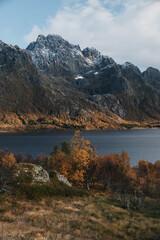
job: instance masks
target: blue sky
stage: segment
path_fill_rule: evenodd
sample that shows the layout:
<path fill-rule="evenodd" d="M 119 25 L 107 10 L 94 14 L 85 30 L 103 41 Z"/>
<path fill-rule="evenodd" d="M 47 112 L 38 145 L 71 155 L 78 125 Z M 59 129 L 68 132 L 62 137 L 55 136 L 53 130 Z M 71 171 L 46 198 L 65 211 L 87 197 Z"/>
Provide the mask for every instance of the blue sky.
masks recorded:
<path fill-rule="evenodd" d="M 63 1 L 61 0 L 55 0 L 57 1 L 51 0 L 0 0 L 0 39 L 5 42 L 8 43 L 15 45 L 18 45 L 23 48 L 27 46 L 27 44 L 24 39 L 24 35 L 30 32 L 34 24 L 36 24 L 40 26 L 41 27 L 49 16 L 54 16 L 57 12 L 62 6 Z"/>
<path fill-rule="evenodd" d="M 42 34 L 46 35 L 51 34 L 56 34 L 60 35 L 71 43 L 80 45 L 82 49 L 88 46 L 97 48 L 102 54 L 112 56 L 116 62 L 121 64 L 127 61 L 131 62 L 136 65 L 142 70 L 146 69 L 149 65 L 160 69 L 160 1 L 158 0 L 73 0 L 0 0 L 0 40 L 13 45 L 18 45 L 22 48 L 26 48 L 31 41 L 35 41 L 38 35 Z"/>

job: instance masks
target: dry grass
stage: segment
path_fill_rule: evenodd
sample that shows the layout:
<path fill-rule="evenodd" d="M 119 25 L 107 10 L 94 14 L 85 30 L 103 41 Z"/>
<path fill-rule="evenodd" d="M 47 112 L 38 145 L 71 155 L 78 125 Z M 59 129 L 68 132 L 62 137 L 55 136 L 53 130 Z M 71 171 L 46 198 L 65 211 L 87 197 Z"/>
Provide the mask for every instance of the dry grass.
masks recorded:
<path fill-rule="evenodd" d="M 89 240 L 121 240 L 119 239 L 128 240 L 159 240 L 160 232 L 160 218 L 145 217 L 141 212 L 129 211 L 114 205 L 108 200 L 106 196 L 99 196 L 66 198 L 46 199 L 40 202 L 32 201 L 20 201 L 9 198 L 2 198 L 0 204 L 0 239 L 7 240 L 20 240 L 24 239 L 31 240 L 59 240 L 76 240 L 80 239 Z"/>

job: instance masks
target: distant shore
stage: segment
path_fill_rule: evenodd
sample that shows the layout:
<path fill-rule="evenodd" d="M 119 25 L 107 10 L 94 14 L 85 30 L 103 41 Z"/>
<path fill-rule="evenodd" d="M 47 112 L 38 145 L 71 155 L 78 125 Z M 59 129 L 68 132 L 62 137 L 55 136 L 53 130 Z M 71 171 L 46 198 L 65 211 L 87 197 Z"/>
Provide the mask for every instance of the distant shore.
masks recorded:
<path fill-rule="evenodd" d="M 98 126 L 94 127 L 82 126 L 84 127 L 79 126 L 75 126 L 77 125 L 71 127 L 49 126 L 46 127 L 44 124 L 44 126 L 40 125 L 36 126 L 30 126 L 28 125 L 24 127 L 11 126 L 6 126 L 0 125 L 0 134 L 18 134 L 16 133 L 24 134 L 28 133 L 32 134 L 37 133 L 42 133 L 44 132 L 49 133 L 55 131 L 73 131 L 77 130 L 84 131 L 101 131 L 120 130 L 127 130 L 146 129 L 159 129 L 160 127 L 160 125 L 156 123 L 148 124 L 143 124 L 138 126 L 137 124 L 132 123 L 130 124 L 122 124 L 116 127 L 110 126 L 102 128 L 103 127 L 99 128 Z"/>

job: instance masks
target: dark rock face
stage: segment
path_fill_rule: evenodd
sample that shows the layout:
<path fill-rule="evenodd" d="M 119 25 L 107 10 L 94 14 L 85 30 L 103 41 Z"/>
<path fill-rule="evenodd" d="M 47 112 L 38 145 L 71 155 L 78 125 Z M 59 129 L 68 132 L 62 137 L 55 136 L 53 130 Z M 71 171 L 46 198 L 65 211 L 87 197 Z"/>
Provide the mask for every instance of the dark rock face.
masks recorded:
<path fill-rule="evenodd" d="M 134 83 L 139 82 L 143 82 L 142 77 L 141 71 L 137 68 L 139 67 L 137 67 L 132 64 L 128 62 L 126 62 L 126 63 L 120 66 L 122 74 L 125 78 Z"/>
<path fill-rule="evenodd" d="M 150 118 L 158 118 L 160 114 L 160 74 L 159 70 L 150 67 L 143 73 L 135 66 L 128 62 L 122 65 L 118 65 L 113 59 L 107 56 L 103 56 L 100 52 L 93 48 L 86 48 L 83 50 L 77 45 L 71 44 L 60 36 L 56 35 L 49 35 L 46 37 L 39 35 L 36 41 L 31 43 L 25 51 L 16 46 L 8 45 L 0 41 L 0 111 L 29 113 L 37 113 L 52 114 L 58 117 L 62 114 L 72 116 L 86 115 L 86 113 L 97 111 L 107 113 L 112 112 L 124 119 L 141 121 Z"/>
<path fill-rule="evenodd" d="M 147 69 L 147 70 L 142 73 L 142 75 L 146 81 L 147 82 L 154 87 L 160 89 L 160 71 L 157 69 L 150 67 L 148 68 Z"/>
<path fill-rule="evenodd" d="M 54 78 L 54 83 L 53 79 L 42 72 L 34 63 L 28 51 L 0 42 L 0 111 L 8 112 L 25 113 L 23 114 L 31 113 L 35 113 L 54 114 L 59 117 L 60 113 L 64 113 L 69 112 L 70 115 L 74 114 L 79 109 L 93 109 L 93 104 L 89 103 L 84 98 L 82 94 L 75 93 L 70 89 L 62 87 L 57 87 L 58 83 L 54 84 L 63 80 Z"/>
<path fill-rule="evenodd" d="M 49 35 L 45 38 L 43 35 L 39 35 L 36 41 L 30 44 L 27 48 L 31 55 L 33 60 L 37 66 L 39 68 L 45 72 L 45 73 L 53 75 L 57 77 L 64 77 L 62 78 L 72 77 L 75 79 L 83 79 L 83 75 L 89 73 L 93 72 L 94 73 L 100 68 L 104 65 L 113 63 L 114 61 L 110 58 L 102 56 L 96 49 L 92 48 L 87 48 L 82 51 L 78 45 L 73 45 L 71 44 L 60 36 L 56 35 Z"/>
<path fill-rule="evenodd" d="M 49 74 L 51 74 L 57 77 L 68 77 L 75 76 L 75 78 L 78 74 L 82 74 L 85 71 L 89 71 L 92 67 L 92 62 L 90 59 L 90 65 L 87 61 L 88 58 L 85 58 L 79 46 L 77 45 L 73 45 L 66 41 L 60 36 L 56 35 L 49 35 L 45 37 L 41 35 L 37 38 L 37 41 L 30 44 L 27 48 L 30 52 L 33 60 L 38 67 L 45 72 Z"/>

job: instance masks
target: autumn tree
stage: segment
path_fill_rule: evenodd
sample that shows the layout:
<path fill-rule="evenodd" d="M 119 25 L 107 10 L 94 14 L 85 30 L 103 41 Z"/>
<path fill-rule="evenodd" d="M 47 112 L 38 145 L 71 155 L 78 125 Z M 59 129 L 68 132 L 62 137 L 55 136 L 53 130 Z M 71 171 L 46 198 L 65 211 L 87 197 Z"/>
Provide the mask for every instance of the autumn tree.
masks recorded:
<path fill-rule="evenodd" d="M 0 151 L 0 167 L 6 168 L 10 168 L 15 164 L 16 160 L 14 154 L 9 152 L 10 151 L 6 150 L 4 151 Z"/>
<path fill-rule="evenodd" d="M 129 158 L 127 153 L 123 151 L 121 155 L 115 154 L 111 154 L 103 156 L 99 156 L 96 167 L 95 176 L 98 182 L 102 183 L 103 184 L 105 189 L 110 188 L 114 191 L 120 192 L 122 193 L 126 193 L 133 190 L 135 183 L 135 174 L 133 170 L 130 165 L 130 158 Z"/>
<path fill-rule="evenodd" d="M 157 199 L 160 199 L 160 160 L 159 160 L 157 161 L 156 161 L 154 165 L 155 171 L 155 182 L 154 180 L 155 184 L 155 195 Z"/>
<path fill-rule="evenodd" d="M 142 193 L 145 194 L 149 195 L 150 194 L 152 195 L 154 191 L 155 184 L 156 178 L 156 170 L 154 166 L 154 164 L 150 163 L 145 160 L 141 160 L 138 162 L 137 171 L 137 177 L 139 184 Z"/>
<path fill-rule="evenodd" d="M 143 178 L 147 179 L 146 178 L 148 177 L 149 173 L 149 166 L 147 161 L 145 160 L 141 160 L 138 162 L 138 166 L 137 171 L 138 169 L 137 173 L 138 177 Z"/>
<path fill-rule="evenodd" d="M 11 153 L 7 150 L 3 151 L 0 151 L 0 193 L 8 192 L 10 189 L 10 185 L 12 181 L 12 172 L 11 170 L 16 161 L 16 160 L 13 153 Z"/>
<path fill-rule="evenodd" d="M 71 166 L 71 162 L 68 155 L 63 152 L 59 149 L 57 149 L 55 153 L 51 155 L 50 162 L 51 160 L 52 169 L 57 171 L 64 176 L 69 180 L 70 180 L 70 176 L 71 168 L 72 168 Z"/>
<path fill-rule="evenodd" d="M 97 155 L 95 149 L 89 141 L 84 139 L 81 135 L 80 131 L 75 131 L 75 133 L 72 139 L 71 140 L 71 161 L 72 169 L 71 180 L 75 182 L 83 182 L 85 187 L 85 188 L 89 190 L 90 174 L 90 169 L 92 165 L 97 159 Z"/>
<path fill-rule="evenodd" d="M 108 154 L 110 155 L 99 156 L 96 167 L 95 176 L 96 180 L 101 183 L 103 184 L 106 189 L 111 187 L 116 180 L 118 176 L 118 168 L 120 160 L 120 156 L 117 154 Z"/>

